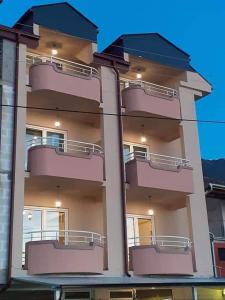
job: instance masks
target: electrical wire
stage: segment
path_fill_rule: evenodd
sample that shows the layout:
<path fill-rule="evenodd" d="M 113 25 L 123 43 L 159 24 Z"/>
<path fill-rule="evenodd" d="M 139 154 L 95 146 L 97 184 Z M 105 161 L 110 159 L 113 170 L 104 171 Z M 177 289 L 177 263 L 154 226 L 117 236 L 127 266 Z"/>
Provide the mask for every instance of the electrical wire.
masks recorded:
<path fill-rule="evenodd" d="M 61 108 L 49 108 L 34 106 L 24 106 L 18 105 L 0 104 L 0 107 L 18 108 L 25 109 L 30 109 L 48 111 L 66 112 L 71 113 L 85 114 L 100 115 L 114 116 L 116 117 L 120 116 L 123 117 L 134 118 L 163 120 L 174 121 L 179 122 L 177 121 L 184 122 L 193 122 L 202 123 L 221 124 L 225 124 L 225 120 L 211 120 L 195 119 L 179 118 L 175 118 L 152 116 L 145 116 L 122 113 L 120 115 L 115 113 L 98 112 L 81 110 L 59 109 Z"/>

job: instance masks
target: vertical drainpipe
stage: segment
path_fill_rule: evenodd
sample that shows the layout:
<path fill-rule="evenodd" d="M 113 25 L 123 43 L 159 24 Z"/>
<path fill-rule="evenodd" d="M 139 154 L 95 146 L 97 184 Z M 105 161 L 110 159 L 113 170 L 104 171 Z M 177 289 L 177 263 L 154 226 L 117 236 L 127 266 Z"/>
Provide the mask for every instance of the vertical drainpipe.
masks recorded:
<path fill-rule="evenodd" d="M 124 272 L 126 276 L 130 277 L 132 275 L 129 273 L 128 258 L 128 251 L 127 234 L 126 213 L 126 187 L 125 170 L 123 154 L 123 127 L 121 111 L 121 102 L 120 81 L 120 74 L 118 70 L 114 61 L 113 62 L 113 68 L 115 72 L 116 76 L 116 82 L 117 100 L 117 104 L 118 112 L 117 110 L 118 118 L 118 130 L 119 140 L 120 150 L 119 148 L 120 154 L 120 166 L 121 178 L 121 182 L 122 204 L 121 202 L 122 210 L 123 229 L 124 245 Z"/>
<path fill-rule="evenodd" d="M 19 39 L 20 35 L 18 32 L 16 35 L 16 47 L 15 68 L 14 90 L 14 107 L 13 128 L 13 141 L 12 160 L 11 175 L 12 173 L 11 187 L 10 208 L 9 224 L 10 228 L 9 230 L 8 247 L 8 263 L 7 278 L 7 282 L 4 286 L 0 291 L 1 294 L 11 287 L 11 279 L 12 257 L 12 251 L 13 229 L 13 221 L 14 211 L 15 179 L 15 173 L 16 151 L 16 141 L 17 135 L 16 137 L 17 129 L 17 117 L 18 95 L 18 74 L 19 66 L 18 68 L 19 62 Z"/>

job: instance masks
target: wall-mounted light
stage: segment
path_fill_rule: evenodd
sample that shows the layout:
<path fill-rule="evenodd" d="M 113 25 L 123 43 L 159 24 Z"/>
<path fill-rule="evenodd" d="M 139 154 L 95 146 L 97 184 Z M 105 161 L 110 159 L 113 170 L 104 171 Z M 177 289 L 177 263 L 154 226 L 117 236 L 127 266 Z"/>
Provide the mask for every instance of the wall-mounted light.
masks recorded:
<path fill-rule="evenodd" d="M 56 119 L 54 123 L 55 127 L 59 128 L 61 125 L 61 123 L 59 119 L 59 109 L 60 108 L 56 107 Z"/>
<path fill-rule="evenodd" d="M 33 213 L 29 212 L 27 218 L 28 216 L 28 220 L 31 220 L 32 218 L 32 214 Z"/>
<path fill-rule="evenodd" d="M 151 216 L 155 215 L 154 214 L 154 210 L 153 209 L 149 209 L 148 211 L 148 215 Z"/>
<path fill-rule="evenodd" d="M 56 48 L 52 48 L 51 51 L 52 55 L 57 55 L 58 54 L 58 50 Z"/>
<path fill-rule="evenodd" d="M 55 127 L 57 127 L 57 128 L 61 126 L 61 125 L 60 121 L 56 120 L 54 123 Z"/>
<path fill-rule="evenodd" d="M 142 78 L 142 74 L 141 73 L 137 73 L 136 76 L 137 79 L 141 79 Z"/>
<path fill-rule="evenodd" d="M 222 296 L 225 297 L 225 289 L 223 289 L 222 292 Z"/>
<path fill-rule="evenodd" d="M 144 136 L 140 136 L 142 137 L 140 139 L 142 143 L 145 143 L 147 140 L 148 139 Z"/>
<path fill-rule="evenodd" d="M 55 203 L 56 208 L 60 209 L 58 208 L 60 208 L 62 204 L 60 200 L 60 186 L 58 186 L 60 185 L 56 186 L 57 190 L 57 195 Z"/>
<path fill-rule="evenodd" d="M 62 201 L 56 201 L 55 204 L 56 208 L 60 208 L 62 203 L 60 202 Z"/>

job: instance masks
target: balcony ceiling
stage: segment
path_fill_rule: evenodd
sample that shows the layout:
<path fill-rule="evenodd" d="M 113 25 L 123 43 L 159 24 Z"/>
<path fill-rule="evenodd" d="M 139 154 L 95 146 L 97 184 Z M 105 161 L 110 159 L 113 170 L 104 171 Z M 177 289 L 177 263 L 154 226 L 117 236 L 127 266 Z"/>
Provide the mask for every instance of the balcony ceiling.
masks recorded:
<path fill-rule="evenodd" d="M 143 200 L 150 201 L 151 205 L 162 207 L 166 209 L 172 209 L 170 210 L 182 208 L 186 206 L 186 198 L 185 194 L 180 192 L 163 190 L 150 188 L 133 188 L 131 189 L 128 184 L 127 195 L 127 201 L 136 202 L 139 200 Z M 150 196 L 150 200 L 149 199 Z"/>
<path fill-rule="evenodd" d="M 78 61 L 82 63 L 89 63 L 89 61 L 82 60 L 82 54 L 81 52 L 85 50 L 88 52 L 89 48 L 91 49 L 91 43 L 90 41 L 74 37 L 55 31 L 45 28 L 40 26 L 39 32 L 41 39 L 40 37 L 38 49 L 37 47 L 34 51 L 34 49 L 31 51 L 39 54 L 52 55 L 51 52 L 51 48 L 52 50 L 54 44 L 58 51 L 58 55 L 57 56 L 64 59 L 72 61 Z"/>
<path fill-rule="evenodd" d="M 50 177 L 40 176 L 42 177 L 31 177 L 26 178 L 25 191 L 25 195 L 29 195 L 34 193 L 43 194 L 51 192 L 56 192 L 56 187 L 60 185 L 61 194 L 73 197 L 78 196 L 87 197 L 91 197 L 100 199 L 103 197 L 101 196 L 103 187 L 95 184 L 93 182 L 89 182 L 78 180 L 73 180 L 68 178 Z"/>

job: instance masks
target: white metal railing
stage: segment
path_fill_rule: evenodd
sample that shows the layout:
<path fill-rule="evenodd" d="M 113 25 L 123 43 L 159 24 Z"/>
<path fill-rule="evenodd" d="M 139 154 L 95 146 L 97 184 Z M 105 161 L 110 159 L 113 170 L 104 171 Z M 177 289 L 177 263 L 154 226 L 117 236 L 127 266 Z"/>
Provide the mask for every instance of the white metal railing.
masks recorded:
<path fill-rule="evenodd" d="M 82 142 L 80 141 L 76 141 L 64 139 L 53 137 L 36 137 L 32 139 L 27 141 L 27 150 L 33 147 L 41 145 L 48 145 L 53 147 L 59 150 L 59 151 L 68 153 L 73 154 L 85 153 L 87 154 L 92 153 L 99 154 L 103 154 L 103 150 L 102 147 L 96 144 Z"/>
<path fill-rule="evenodd" d="M 24 235 L 24 242 L 35 241 L 52 240 L 56 240 L 60 243 L 64 245 L 72 246 L 81 245 L 88 245 L 91 243 L 104 246 L 105 237 L 98 233 L 88 231 L 66 230 L 41 230 L 39 231 L 33 231 L 25 232 Z"/>
<path fill-rule="evenodd" d="M 160 95 L 170 99 L 178 96 L 178 91 L 174 89 L 156 84 L 140 80 L 133 80 L 125 79 L 121 79 L 121 83 L 122 89 L 129 87 L 140 87 L 144 89 L 147 94 L 155 94 L 160 96 Z"/>
<path fill-rule="evenodd" d="M 28 53 L 26 59 L 28 65 L 30 65 L 43 62 L 48 62 L 53 64 L 60 70 L 65 73 L 76 76 L 85 76 L 89 77 L 94 75 L 98 77 L 99 73 L 97 69 L 89 66 L 64 59 L 58 57 L 52 56 L 45 56 L 34 53 Z"/>
<path fill-rule="evenodd" d="M 150 245 L 154 245 L 158 247 L 165 248 L 187 249 L 192 247 L 192 243 L 190 239 L 186 237 L 176 236 L 140 236 L 136 237 L 130 238 L 128 240 L 128 244 L 131 248 L 131 246 Z"/>
<path fill-rule="evenodd" d="M 190 162 L 189 160 L 181 158 L 163 155 L 152 153 L 141 151 L 135 151 L 126 155 L 125 160 L 127 162 L 131 160 L 133 160 L 137 158 L 140 159 L 147 160 L 157 165 L 173 167 L 179 167 L 177 166 L 186 167 L 191 167 Z"/>

